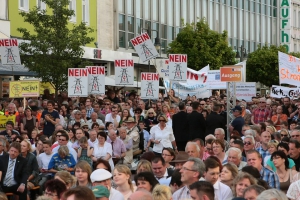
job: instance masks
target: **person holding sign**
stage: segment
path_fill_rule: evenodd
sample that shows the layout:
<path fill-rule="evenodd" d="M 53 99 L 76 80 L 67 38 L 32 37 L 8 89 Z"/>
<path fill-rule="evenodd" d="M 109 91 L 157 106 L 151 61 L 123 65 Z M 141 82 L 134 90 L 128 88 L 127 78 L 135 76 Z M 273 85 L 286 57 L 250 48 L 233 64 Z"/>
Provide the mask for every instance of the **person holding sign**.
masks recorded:
<path fill-rule="evenodd" d="M 58 112 L 54 110 L 54 105 L 56 104 L 52 101 L 50 99 L 47 103 L 47 110 L 44 110 L 42 113 L 41 119 L 40 120 L 40 124 L 44 125 L 43 132 L 43 134 L 48 136 L 49 137 L 52 135 L 55 130 L 55 125 L 59 123 L 60 119 L 59 117 L 59 113 Z"/>

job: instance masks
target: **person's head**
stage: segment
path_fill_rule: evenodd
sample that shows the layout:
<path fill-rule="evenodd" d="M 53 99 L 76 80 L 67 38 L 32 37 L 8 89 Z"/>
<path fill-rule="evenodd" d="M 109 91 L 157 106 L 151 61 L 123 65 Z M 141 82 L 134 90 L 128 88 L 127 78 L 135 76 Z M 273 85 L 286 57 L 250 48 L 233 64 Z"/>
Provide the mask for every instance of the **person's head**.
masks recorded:
<path fill-rule="evenodd" d="M 173 193 L 179 189 L 183 186 L 183 184 L 181 180 L 181 174 L 179 169 L 175 169 L 171 177 L 170 186 L 172 193 Z"/>
<path fill-rule="evenodd" d="M 77 178 L 77 182 L 82 182 L 89 181 L 87 182 L 91 183 L 90 176 L 92 172 L 92 170 L 90 164 L 88 162 L 81 160 L 82 161 L 78 161 L 78 162 L 75 166 L 74 168 L 75 172 L 75 177 Z"/>
<path fill-rule="evenodd" d="M 29 140 L 23 140 L 21 143 L 21 153 L 27 153 L 25 154 L 32 152 L 32 146 Z"/>
<path fill-rule="evenodd" d="M 197 143 L 195 142 L 189 142 L 186 144 L 185 151 L 185 152 L 189 154 L 190 158 L 191 157 L 199 158 L 200 154 L 200 149 Z"/>
<path fill-rule="evenodd" d="M 256 200 L 267 200 L 265 199 L 272 200 L 288 200 L 288 199 L 286 195 L 286 194 L 279 190 L 275 189 L 270 189 L 266 190 L 261 193 L 257 196 Z"/>
<path fill-rule="evenodd" d="M 288 155 L 289 149 L 289 145 L 286 143 L 282 142 L 277 145 L 277 149 L 278 151 L 282 151 L 287 155 Z"/>
<path fill-rule="evenodd" d="M 205 139 L 205 147 L 206 149 L 208 154 L 212 156 L 213 154 L 214 156 L 213 147 L 212 149 L 212 144 L 215 139 L 216 138 L 212 135 L 211 134 L 212 138 L 213 136 L 214 138 Z"/>
<path fill-rule="evenodd" d="M 152 164 L 152 168 L 154 175 L 158 178 L 159 178 L 163 177 L 166 171 L 166 165 L 165 161 L 162 156 L 156 156 L 156 157 L 152 159 L 151 164 Z"/>
<path fill-rule="evenodd" d="M 286 171 L 289 167 L 289 161 L 287 155 L 282 151 L 276 151 L 272 153 L 271 157 L 271 161 L 273 161 L 275 167 L 278 168 L 282 166 L 282 165 L 285 166 Z"/>
<path fill-rule="evenodd" d="M 233 195 L 236 197 L 243 197 L 243 193 L 246 188 L 252 185 L 258 184 L 255 178 L 251 175 L 245 172 L 239 172 L 237 176 L 234 178 L 233 183 Z"/>
<path fill-rule="evenodd" d="M 159 183 L 155 177 L 154 177 L 153 173 L 149 172 L 140 172 L 142 173 L 138 173 L 135 177 L 134 180 L 138 188 L 142 188 L 150 192 L 152 192 L 153 188 Z"/>
<path fill-rule="evenodd" d="M 259 194 L 263 192 L 265 189 L 265 188 L 259 185 L 252 185 L 248 187 L 244 190 L 243 194 L 243 198 L 247 200 L 255 200 Z"/>
<path fill-rule="evenodd" d="M 245 136 L 244 141 L 244 150 L 247 152 L 253 149 L 254 149 L 255 145 L 255 140 L 253 136 Z"/>
<path fill-rule="evenodd" d="M 67 156 L 69 155 L 69 150 L 67 146 L 65 145 L 61 145 L 58 150 L 58 155 L 63 159 Z"/>
<path fill-rule="evenodd" d="M 261 162 L 262 164 L 262 158 L 260 153 L 256 150 L 251 150 L 247 153 L 246 157 L 247 155 L 247 161 L 248 165 L 250 165 L 258 169 L 259 171 L 262 167 Z"/>
<path fill-rule="evenodd" d="M 133 191 L 133 186 L 131 180 L 131 171 L 127 165 L 121 164 L 117 164 L 114 169 L 113 176 L 114 183 L 118 186 L 129 185 L 132 191 Z"/>
<path fill-rule="evenodd" d="M 14 128 L 14 123 L 11 121 L 7 121 L 6 124 L 6 130 L 8 131 L 12 131 Z"/>
<path fill-rule="evenodd" d="M 108 131 L 108 135 L 111 140 L 111 141 L 115 141 L 117 137 L 115 130 L 111 129 L 109 130 Z"/>
<path fill-rule="evenodd" d="M 59 135 L 58 139 L 56 140 L 58 140 L 58 144 L 61 145 L 67 145 L 69 141 L 69 134 L 64 130 L 60 130 L 58 131 L 57 132 L 57 136 Z"/>
<path fill-rule="evenodd" d="M 65 171 L 59 171 L 55 174 L 54 179 L 56 179 L 64 183 L 67 189 L 71 188 L 74 184 L 75 182 L 74 178 L 69 172 Z"/>
<path fill-rule="evenodd" d="M 112 174 L 106 170 L 104 169 L 97 169 L 93 171 L 90 177 L 92 182 L 93 187 L 94 186 L 101 185 L 107 187 L 110 191 L 111 187 L 111 182 Z"/>
<path fill-rule="evenodd" d="M 212 144 L 213 151 L 214 155 L 218 155 L 223 152 L 225 151 L 225 146 L 224 142 L 218 139 L 217 139 L 213 141 Z"/>
<path fill-rule="evenodd" d="M 275 151 L 277 150 L 278 141 L 274 140 L 271 140 L 268 144 L 267 146 L 268 148 L 269 153 L 271 154 Z"/>
<path fill-rule="evenodd" d="M 95 141 L 97 138 L 97 131 L 93 129 L 89 131 L 89 138 L 91 141 Z"/>
<path fill-rule="evenodd" d="M 107 140 L 107 136 L 105 132 L 103 131 L 99 131 L 101 132 L 98 132 L 97 137 L 100 145 L 101 144 L 105 144 L 103 143 Z"/>
<path fill-rule="evenodd" d="M 47 140 L 43 141 L 43 151 L 46 153 L 44 154 L 50 155 L 52 151 L 51 148 L 52 144 L 50 140 Z"/>
<path fill-rule="evenodd" d="M 215 184 L 217 181 L 219 177 L 220 171 L 220 166 L 217 160 L 214 159 L 210 157 L 209 157 L 204 161 L 205 167 L 205 171 L 204 176 L 206 180 L 207 181 L 213 184 Z"/>
<path fill-rule="evenodd" d="M 196 182 L 195 182 L 189 186 L 190 192 L 190 196 L 191 196 L 193 200 L 214 200 L 215 194 L 213 184 L 207 181 L 198 181 Z"/>
<path fill-rule="evenodd" d="M 94 165 L 94 169 L 104 169 L 111 173 L 111 167 L 108 161 L 101 158 L 98 158 Z"/>
<path fill-rule="evenodd" d="M 238 173 L 238 169 L 236 165 L 229 163 L 228 163 L 223 166 L 220 176 L 220 179 L 222 182 L 226 182 L 231 181 L 236 177 Z"/>
<path fill-rule="evenodd" d="M 231 144 L 231 147 L 234 147 L 240 149 L 242 152 L 244 149 L 244 144 L 242 140 L 240 139 L 235 139 L 237 140 L 233 140 Z"/>
<path fill-rule="evenodd" d="M 298 129 L 294 129 L 291 133 L 291 139 L 298 140 L 296 141 L 300 142 L 300 130 Z"/>
<path fill-rule="evenodd" d="M 126 122 L 125 120 L 124 122 L 125 122 L 128 129 L 129 129 L 133 128 L 136 124 L 137 121 L 138 123 L 139 118 L 134 119 L 133 117 L 129 117 Z"/>
<path fill-rule="evenodd" d="M 214 134 L 214 136 L 217 137 L 215 138 L 220 140 L 223 141 L 224 140 L 225 134 L 224 129 L 220 128 L 216 128 Z"/>
<path fill-rule="evenodd" d="M 137 174 L 143 172 L 149 172 L 153 173 L 152 167 L 150 162 L 148 160 L 142 159 L 141 159 L 137 166 Z"/>
<path fill-rule="evenodd" d="M 6 141 L 4 139 L 0 138 L 0 152 L 1 154 L 4 150 L 5 152 L 6 146 Z"/>
<path fill-rule="evenodd" d="M 11 159 L 14 159 L 18 157 L 21 152 L 21 144 L 18 142 L 12 142 L 9 147 L 9 149 L 8 153 Z"/>
<path fill-rule="evenodd" d="M 92 190 L 87 187 L 83 186 L 78 186 L 76 187 L 66 191 L 64 194 L 64 199 L 69 200 L 96 200 L 96 198 Z"/>
<path fill-rule="evenodd" d="M 75 135 L 76 139 L 79 140 L 80 138 L 85 136 L 85 134 L 82 128 L 78 128 L 77 130 L 76 128 Z"/>
<path fill-rule="evenodd" d="M 294 159 L 298 159 L 300 155 L 300 143 L 296 140 L 290 140 L 289 143 L 289 154 L 290 158 Z"/>
<path fill-rule="evenodd" d="M 175 166 L 175 169 L 177 169 L 181 170 L 183 166 L 187 161 L 189 157 L 189 154 L 184 151 L 179 151 L 177 155 L 176 156 L 175 160 L 174 160 L 170 163 Z"/>
<path fill-rule="evenodd" d="M 162 152 L 162 156 L 164 159 L 166 163 L 168 163 L 172 161 L 173 159 L 174 161 L 175 155 L 175 151 L 171 148 L 163 148 Z"/>
<path fill-rule="evenodd" d="M 66 185 L 61 181 L 56 179 L 51 179 L 53 180 L 48 180 L 45 184 L 44 189 L 45 187 L 44 195 L 49 197 L 53 200 L 60 200 L 62 197 L 64 193 L 67 189 Z"/>
<path fill-rule="evenodd" d="M 54 101 L 50 100 L 48 100 L 47 103 L 47 109 L 51 111 L 52 110 L 53 110 L 55 105 Z"/>
<path fill-rule="evenodd" d="M 153 197 L 154 200 L 168 200 L 172 199 L 172 193 L 170 187 L 169 187 L 165 185 L 156 185 L 154 188 L 152 193 Z"/>
<path fill-rule="evenodd" d="M 154 200 L 152 194 L 153 193 L 147 192 L 149 191 L 142 189 L 140 189 L 131 194 L 129 198 L 127 199 L 130 200 Z"/>
<path fill-rule="evenodd" d="M 276 133 L 276 128 L 273 126 L 267 126 L 266 129 L 266 131 L 270 133 L 272 135 L 275 131 Z"/>
<path fill-rule="evenodd" d="M 228 151 L 228 155 L 227 159 L 229 163 L 233 163 L 234 165 L 239 166 L 241 160 L 242 154 L 241 150 L 237 148 L 233 147 L 231 147 L 231 149 L 230 147 Z"/>
<path fill-rule="evenodd" d="M 262 144 L 267 146 L 271 139 L 271 133 L 267 131 L 265 131 L 261 133 L 261 142 Z"/>
<path fill-rule="evenodd" d="M 180 171 L 181 175 L 181 182 L 187 185 L 191 184 L 196 181 L 199 180 L 200 177 L 202 177 L 205 171 L 205 166 L 203 162 L 203 161 L 198 158 L 190 157 L 187 162 L 186 161 Z"/>
<path fill-rule="evenodd" d="M 159 116 L 158 114 L 157 120 L 158 120 L 160 125 L 165 126 L 166 122 L 168 122 L 168 119 L 166 115 L 162 114 L 160 114 Z"/>

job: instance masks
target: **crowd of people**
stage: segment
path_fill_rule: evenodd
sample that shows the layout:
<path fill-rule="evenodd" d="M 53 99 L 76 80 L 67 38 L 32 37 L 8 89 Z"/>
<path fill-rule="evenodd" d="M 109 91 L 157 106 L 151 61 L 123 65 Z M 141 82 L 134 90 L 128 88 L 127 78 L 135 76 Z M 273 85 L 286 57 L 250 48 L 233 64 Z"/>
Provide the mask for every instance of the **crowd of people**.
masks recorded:
<path fill-rule="evenodd" d="M 56 100 L 47 92 L 40 98 L 32 98 L 25 100 L 4 98 L 0 106 L 0 115 L 15 116 L 14 121 L 7 121 L 0 134 L 0 200 L 4 200 L 12 196 L 20 200 L 34 199 L 45 200 L 91 200 L 95 199 L 126 200 L 185 200 L 189 199 L 202 200 L 229 200 L 233 199 L 260 200 L 270 199 L 279 200 L 295 200 L 300 199 L 300 121 L 300 99 L 291 99 L 287 97 L 279 99 L 258 96 L 247 102 L 242 99 L 236 99 L 235 106 L 231 111 L 235 119 L 227 125 L 227 97 L 223 94 L 199 99 L 192 95 L 183 100 L 176 97 L 173 90 L 155 100 L 144 101 L 134 92 L 119 95 L 111 89 L 106 95 L 93 95 L 83 98 L 69 98 L 66 92 L 61 92 Z"/>

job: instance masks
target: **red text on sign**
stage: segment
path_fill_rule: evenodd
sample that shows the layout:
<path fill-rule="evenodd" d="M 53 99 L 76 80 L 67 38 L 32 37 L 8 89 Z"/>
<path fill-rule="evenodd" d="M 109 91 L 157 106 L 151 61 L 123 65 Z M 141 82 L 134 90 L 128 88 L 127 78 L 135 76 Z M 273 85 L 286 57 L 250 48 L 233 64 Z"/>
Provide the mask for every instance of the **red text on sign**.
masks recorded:
<path fill-rule="evenodd" d="M 0 42 L 0 46 L 18 46 L 18 44 L 17 39 L 1 39 Z"/>
<path fill-rule="evenodd" d="M 187 55 L 174 54 L 172 55 L 173 54 L 169 55 L 169 61 L 172 62 L 187 62 Z"/>
<path fill-rule="evenodd" d="M 86 68 L 88 69 L 88 73 L 91 74 L 96 75 L 100 75 L 101 73 L 101 75 L 105 74 L 105 68 L 103 67 L 94 66 Z"/>
<path fill-rule="evenodd" d="M 135 38 L 131 40 L 133 46 L 139 45 L 140 44 L 146 41 L 146 40 L 150 40 L 150 38 L 148 34 L 146 33 L 141 34 L 143 35 L 138 36 Z"/>
<path fill-rule="evenodd" d="M 159 80 L 159 74 L 155 73 L 142 73 L 142 78 L 140 79 L 145 80 Z"/>
<path fill-rule="evenodd" d="M 81 76 L 86 76 L 88 75 L 88 71 L 87 68 L 79 68 L 77 69 L 68 69 L 68 76 L 80 77 Z"/>
<path fill-rule="evenodd" d="M 133 60 L 115 60 L 115 66 L 118 67 L 125 67 L 132 66 L 133 68 L 134 64 Z"/>

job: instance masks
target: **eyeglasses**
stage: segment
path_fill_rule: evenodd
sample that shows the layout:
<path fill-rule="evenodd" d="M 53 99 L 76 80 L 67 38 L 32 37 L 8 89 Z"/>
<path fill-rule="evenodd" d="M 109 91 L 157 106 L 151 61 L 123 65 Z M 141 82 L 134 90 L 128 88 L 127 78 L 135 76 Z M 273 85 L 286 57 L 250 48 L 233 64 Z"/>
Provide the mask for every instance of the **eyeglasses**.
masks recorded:
<path fill-rule="evenodd" d="M 211 148 L 206 148 L 207 151 L 213 151 L 213 149 Z"/>
<path fill-rule="evenodd" d="M 291 137 L 299 137 L 300 135 L 291 135 Z"/>
<path fill-rule="evenodd" d="M 195 170 L 189 169 L 185 167 L 182 167 L 182 170 L 187 171 L 197 171 Z"/>
<path fill-rule="evenodd" d="M 165 122 L 165 120 L 159 120 L 159 122 Z"/>
<path fill-rule="evenodd" d="M 16 140 L 15 142 L 21 143 L 21 140 Z"/>
<path fill-rule="evenodd" d="M 173 155 L 163 154 L 161 155 L 164 156 L 171 156 Z"/>
<path fill-rule="evenodd" d="M 287 134 L 281 134 L 281 137 L 289 136 Z"/>
<path fill-rule="evenodd" d="M 199 104 L 202 105 L 206 105 L 204 104 Z"/>
<path fill-rule="evenodd" d="M 139 111 L 135 111 L 135 113 L 140 114 L 140 112 Z"/>
<path fill-rule="evenodd" d="M 150 114 L 155 114 L 153 113 L 147 113 Z"/>
<path fill-rule="evenodd" d="M 261 103 L 267 103 L 265 102 L 258 102 Z"/>
<path fill-rule="evenodd" d="M 107 104 L 103 104 L 106 105 L 111 105 L 109 103 L 105 103 Z"/>
<path fill-rule="evenodd" d="M 84 129 L 88 129 L 88 127 L 81 127 Z"/>
<path fill-rule="evenodd" d="M 59 137 L 63 135 L 61 135 L 56 135 L 56 137 Z"/>
<path fill-rule="evenodd" d="M 253 143 L 249 142 L 244 142 L 244 145 L 251 145 Z"/>
<path fill-rule="evenodd" d="M 59 139 L 59 141 L 67 141 L 64 139 Z"/>

